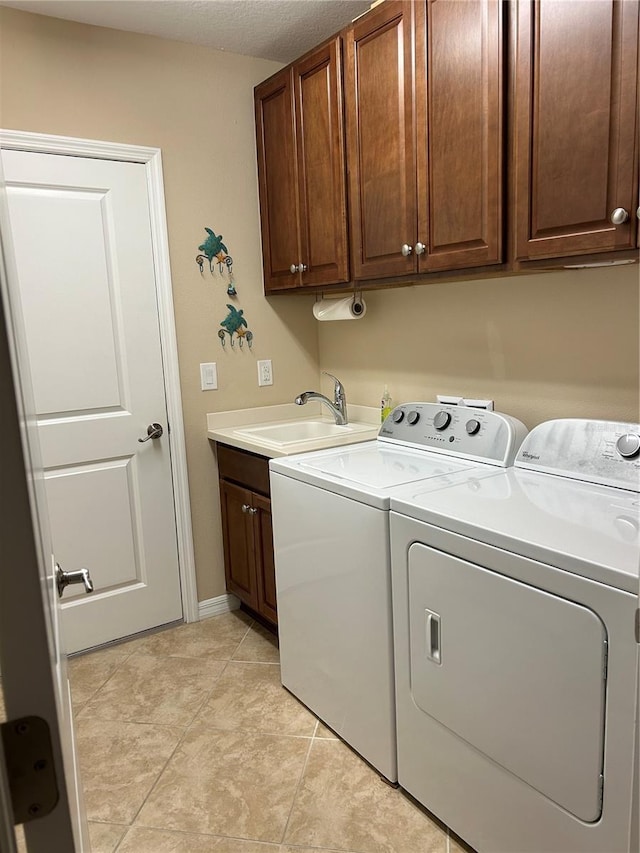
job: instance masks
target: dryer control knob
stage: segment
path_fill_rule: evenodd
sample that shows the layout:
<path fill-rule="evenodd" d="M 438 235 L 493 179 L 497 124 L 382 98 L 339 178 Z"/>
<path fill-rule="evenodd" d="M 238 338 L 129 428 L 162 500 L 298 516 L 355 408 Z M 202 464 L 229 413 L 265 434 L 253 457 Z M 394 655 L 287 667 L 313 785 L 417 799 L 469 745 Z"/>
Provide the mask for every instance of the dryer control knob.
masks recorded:
<path fill-rule="evenodd" d="M 393 412 L 392 417 L 392 419 L 394 423 L 401 423 L 404 418 L 404 411 L 401 409 L 397 409 Z"/>
<path fill-rule="evenodd" d="M 433 422 L 436 429 L 440 431 L 445 429 L 449 425 L 451 421 L 451 414 L 445 411 L 440 411 L 434 416 L 434 420 Z"/>
<path fill-rule="evenodd" d="M 474 435 L 478 433 L 481 427 L 481 425 L 479 421 L 475 419 L 470 419 L 472 420 L 467 421 L 465 427 L 467 432 L 470 436 Z"/>
<path fill-rule="evenodd" d="M 621 456 L 625 458 L 631 458 L 637 455 L 640 451 L 640 436 L 631 433 L 620 436 L 616 443 L 616 447 Z"/>
<path fill-rule="evenodd" d="M 420 415 L 417 411 L 412 411 L 408 413 L 407 418 L 408 423 L 412 426 L 416 425 L 420 419 Z"/>

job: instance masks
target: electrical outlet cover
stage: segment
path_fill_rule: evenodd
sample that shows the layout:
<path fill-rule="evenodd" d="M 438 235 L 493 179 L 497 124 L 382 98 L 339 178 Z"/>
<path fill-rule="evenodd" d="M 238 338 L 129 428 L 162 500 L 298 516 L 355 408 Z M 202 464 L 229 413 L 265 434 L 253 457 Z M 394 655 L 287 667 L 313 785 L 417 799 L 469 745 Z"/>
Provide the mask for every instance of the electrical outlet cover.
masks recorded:
<path fill-rule="evenodd" d="M 464 405 L 465 403 L 462 397 L 455 396 L 449 395 L 445 395 L 437 394 L 437 402 L 446 405 Z"/>
<path fill-rule="evenodd" d="M 258 380 L 258 386 L 269 386 L 273 384 L 273 377 L 272 364 L 271 360 L 257 360 Z"/>
<path fill-rule="evenodd" d="M 474 408 L 482 409 L 490 411 L 494 410 L 494 400 L 473 399 L 469 399 L 465 398 L 463 401 L 463 405 L 467 407 Z"/>

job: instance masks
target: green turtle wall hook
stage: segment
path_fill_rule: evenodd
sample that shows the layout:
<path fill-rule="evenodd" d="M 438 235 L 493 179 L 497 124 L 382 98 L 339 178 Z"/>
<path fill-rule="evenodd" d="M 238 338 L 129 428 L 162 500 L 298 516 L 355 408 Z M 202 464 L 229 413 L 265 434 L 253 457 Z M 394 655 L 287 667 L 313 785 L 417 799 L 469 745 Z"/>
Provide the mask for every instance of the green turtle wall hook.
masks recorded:
<path fill-rule="evenodd" d="M 234 347 L 234 335 L 236 335 L 240 348 L 242 348 L 245 338 L 250 349 L 252 347 L 253 335 L 247 326 L 247 322 L 243 315 L 243 309 L 237 309 L 231 304 L 226 305 L 230 312 L 220 324 L 222 328 L 218 331 L 218 335 L 223 347 L 227 344 L 225 334 L 228 334 L 231 346 Z"/>
<path fill-rule="evenodd" d="M 204 228 L 207 233 L 206 241 L 198 247 L 199 253 L 195 259 L 199 267 L 201 275 L 204 275 L 204 265 L 206 260 L 209 265 L 210 272 L 213 276 L 214 270 L 214 261 L 217 261 L 218 272 L 222 276 L 225 268 L 228 274 L 227 296 L 233 297 L 237 295 L 237 291 L 234 284 L 233 265 L 233 259 L 229 254 L 226 245 L 224 244 L 222 235 L 216 235 L 214 231 L 207 227 Z"/>

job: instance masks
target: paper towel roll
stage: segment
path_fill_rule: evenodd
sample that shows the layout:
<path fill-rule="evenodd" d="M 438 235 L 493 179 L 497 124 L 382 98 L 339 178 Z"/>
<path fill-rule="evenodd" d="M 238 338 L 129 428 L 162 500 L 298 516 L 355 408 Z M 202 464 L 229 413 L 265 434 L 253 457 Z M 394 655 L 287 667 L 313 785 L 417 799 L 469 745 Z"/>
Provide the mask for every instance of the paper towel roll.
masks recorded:
<path fill-rule="evenodd" d="M 315 318 L 320 321 L 361 319 L 366 313 L 366 305 L 364 301 L 361 297 L 348 296 L 343 298 L 323 299 L 315 302 L 313 306 L 313 313 Z"/>

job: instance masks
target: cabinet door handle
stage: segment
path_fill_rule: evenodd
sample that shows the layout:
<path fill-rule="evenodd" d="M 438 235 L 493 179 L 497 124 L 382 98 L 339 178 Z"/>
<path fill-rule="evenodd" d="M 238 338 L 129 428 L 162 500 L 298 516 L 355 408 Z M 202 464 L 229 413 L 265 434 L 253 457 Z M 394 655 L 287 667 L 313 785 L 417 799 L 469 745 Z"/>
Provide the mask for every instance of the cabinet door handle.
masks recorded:
<path fill-rule="evenodd" d="M 254 515 L 258 512 L 257 508 L 251 507 L 250 505 L 246 504 L 242 504 L 241 508 L 243 513 L 248 514 Z"/>
<path fill-rule="evenodd" d="M 295 273 L 301 272 L 303 273 L 307 271 L 307 267 L 308 266 L 303 263 L 299 264 L 300 265 L 292 264 L 290 267 L 290 272 L 293 274 L 297 274 Z"/>
<path fill-rule="evenodd" d="M 413 247 L 405 243 L 401 248 L 401 254 L 405 257 L 407 257 L 411 255 L 413 251 Z"/>
<path fill-rule="evenodd" d="M 421 242 L 417 242 L 415 246 L 415 254 L 418 255 L 425 253 L 426 249 L 426 245 Z"/>
<path fill-rule="evenodd" d="M 629 218 L 629 213 L 623 208 L 617 208 L 613 210 L 611 215 L 610 220 L 614 225 L 620 225 L 625 223 Z"/>

